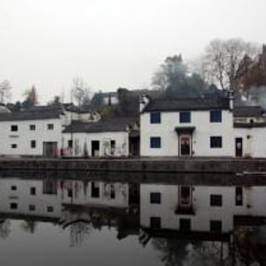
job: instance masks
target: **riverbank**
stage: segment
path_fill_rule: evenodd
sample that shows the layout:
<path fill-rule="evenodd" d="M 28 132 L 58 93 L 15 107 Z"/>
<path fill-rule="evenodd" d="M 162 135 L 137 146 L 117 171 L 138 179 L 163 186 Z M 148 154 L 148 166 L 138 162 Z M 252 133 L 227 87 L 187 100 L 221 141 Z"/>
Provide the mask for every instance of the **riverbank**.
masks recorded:
<path fill-rule="evenodd" d="M 252 159 L 220 158 L 170 158 L 165 157 L 161 158 L 124 159 L 56 159 L 34 158 L 0 158 L 0 171 L 8 170 L 12 169 L 13 170 L 60 171 L 81 171 L 108 172 L 131 173 L 216 173 L 220 174 L 251 173 L 266 173 L 266 159 Z"/>

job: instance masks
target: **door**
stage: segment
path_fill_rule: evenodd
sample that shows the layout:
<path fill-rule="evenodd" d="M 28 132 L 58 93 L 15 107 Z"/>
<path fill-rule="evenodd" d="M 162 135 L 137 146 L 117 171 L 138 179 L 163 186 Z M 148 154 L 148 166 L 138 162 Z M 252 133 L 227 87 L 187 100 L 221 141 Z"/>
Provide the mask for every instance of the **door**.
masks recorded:
<path fill-rule="evenodd" d="M 238 157 L 242 157 L 243 155 L 243 139 L 241 138 L 235 138 L 235 156 Z"/>
<path fill-rule="evenodd" d="M 51 158 L 52 157 L 57 157 L 57 142 L 43 142 L 43 156 Z"/>
<path fill-rule="evenodd" d="M 179 154 L 182 156 L 190 156 L 191 154 L 191 136 L 189 135 L 181 135 L 179 139 Z"/>
<path fill-rule="evenodd" d="M 91 141 L 91 155 L 92 157 L 99 156 L 100 148 L 100 142 L 95 140 Z"/>
<path fill-rule="evenodd" d="M 192 204 L 192 191 L 191 186 L 180 186 L 179 189 L 179 194 L 178 192 L 179 198 L 179 207 L 182 208 L 191 208 Z"/>

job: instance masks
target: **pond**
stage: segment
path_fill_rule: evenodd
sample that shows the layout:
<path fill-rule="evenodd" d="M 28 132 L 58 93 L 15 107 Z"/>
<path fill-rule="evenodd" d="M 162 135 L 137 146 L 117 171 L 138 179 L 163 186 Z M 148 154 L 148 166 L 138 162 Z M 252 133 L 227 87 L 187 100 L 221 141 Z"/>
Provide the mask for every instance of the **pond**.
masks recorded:
<path fill-rule="evenodd" d="M 195 184 L 172 182 L 112 182 L 103 178 L 95 180 L 91 179 L 81 179 L 18 177 L 14 176 L 0 177 L 0 265 L 16 265 L 74 265 L 78 266 L 87 265 L 229 265 L 265 265 L 266 259 L 266 186 L 260 185 L 242 185 Z"/>

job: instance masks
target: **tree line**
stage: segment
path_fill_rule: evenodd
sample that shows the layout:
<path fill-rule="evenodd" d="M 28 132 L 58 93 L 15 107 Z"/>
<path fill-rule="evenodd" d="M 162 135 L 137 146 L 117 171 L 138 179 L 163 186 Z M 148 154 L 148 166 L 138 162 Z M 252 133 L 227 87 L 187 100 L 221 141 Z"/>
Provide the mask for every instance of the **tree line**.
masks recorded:
<path fill-rule="evenodd" d="M 211 90 L 233 90 L 238 93 L 243 94 L 247 93 L 251 87 L 266 85 L 266 47 L 263 45 L 263 52 L 259 53 L 259 45 L 239 39 L 229 39 L 225 40 L 217 39 L 210 42 L 203 53 L 198 60 L 194 60 L 190 65 L 184 62 L 181 54 L 170 56 L 166 58 L 152 77 L 151 88 L 156 91 L 160 91 L 163 97 L 197 97 Z M 95 93 L 82 78 L 78 77 L 73 79 L 71 90 L 71 102 L 75 103 L 79 108 L 86 110 L 100 110 L 106 114 L 113 114 L 136 113 L 138 100 L 136 95 L 131 94 L 126 90 L 122 89 L 118 90 L 119 105 L 115 107 L 109 107 L 104 104 L 103 94 L 100 90 Z M 14 110 L 28 109 L 38 103 L 38 95 L 36 87 L 34 86 L 24 92 L 24 100 L 16 102 L 13 106 Z M 0 103 L 6 103 L 10 100 L 11 94 L 11 86 L 9 81 L 5 80 L 0 83 Z M 53 105 L 61 104 L 62 100 L 59 96 L 55 96 L 48 104 Z"/>

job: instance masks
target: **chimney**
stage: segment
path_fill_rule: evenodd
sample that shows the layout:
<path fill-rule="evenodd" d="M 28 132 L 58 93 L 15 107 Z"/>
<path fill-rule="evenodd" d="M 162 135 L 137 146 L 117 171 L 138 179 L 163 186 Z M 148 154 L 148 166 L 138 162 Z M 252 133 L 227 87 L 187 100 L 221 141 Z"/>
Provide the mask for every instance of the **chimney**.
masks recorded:
<path fill-rule="evenodd" d="M 230 89 L 228 93 L 229 103 L 229 109 L 232 111 L 234 107 L 234 93 L 232 89 Z"/>
<path fill-rule="evenodd" d="M 140 95 L 139 104 L 139 109 L 140 113 L 141 113 L 150 101 L 149 97 L 145 95 Z"/>

